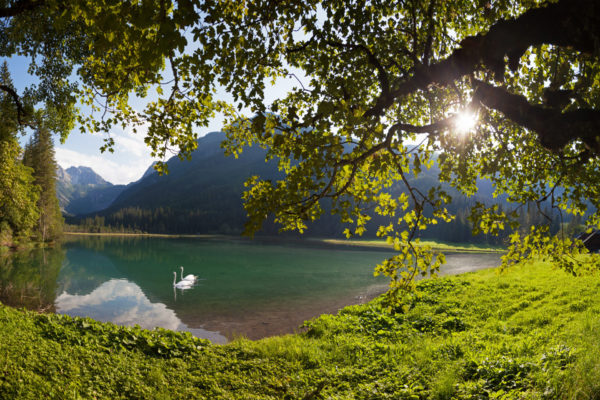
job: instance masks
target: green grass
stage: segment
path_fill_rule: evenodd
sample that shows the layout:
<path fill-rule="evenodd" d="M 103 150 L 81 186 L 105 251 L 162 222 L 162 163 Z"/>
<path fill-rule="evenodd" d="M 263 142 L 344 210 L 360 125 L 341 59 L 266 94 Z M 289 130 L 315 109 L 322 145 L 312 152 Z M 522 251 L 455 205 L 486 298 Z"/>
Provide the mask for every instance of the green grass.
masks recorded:
<path fill-rule="evenodd" d="M 503 247 L 484 244 L 464 243 L 454 243 L 435 241 L 421 240 L 417 246 L 431 246 L 432 249 L 445 252 L 498 252 L 502 252 L 506 250 Z M 382 239 L 307 239 L 310 240 L 317 240 L 324 243 L 341 245 L 365 247 L 386 248 L 390 249 L 393 247 Z"/>
<path fill-rule="evenodd" d="M 239 339 L 223 347 L 187 335 L 163 330 L 149 331 L 58 315 L 46 315 L 0 307 L 0 398 L 38 399 L 42 398 L 259 399 L 600 399 L 600 276 L 590 276 L 575 278 L 541 263 L 511 269 L 501 275 L 489 270 L 419 283 L 420 294 L 406 299 L 405 303 L 391 312 L 377 299 L 369 304 L 344 308 L 338 315 L 325 315 L 306 323 L 301 333 L 254 341 Z"/>

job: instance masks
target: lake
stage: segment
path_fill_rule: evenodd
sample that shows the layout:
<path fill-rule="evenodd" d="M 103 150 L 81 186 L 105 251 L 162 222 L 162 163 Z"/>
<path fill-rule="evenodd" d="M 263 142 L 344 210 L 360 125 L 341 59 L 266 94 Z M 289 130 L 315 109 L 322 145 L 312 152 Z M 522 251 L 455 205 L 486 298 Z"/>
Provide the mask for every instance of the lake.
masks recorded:
<path fill-rule="evenodd" d="M 149 329 L 158 326 L 174 330 L 188 331 L 196 336 L 209 339 L 216 343 L 225 343 L 238 335 L 253 339 L 293 332 L 306 320 L 324 313 L 334 313 L 346 305 L 362 303 L 385 291 L 387 278 L 373 277 L 373 266 L 394 253 L 388 251 L 361 249 L 321 244 L 310 241 L 251 241 L 230 239 L 70 236 L 62 246 L 51 249 L 39 249 L 0 257 L 0 302 L 11 306 L 92 318 L 124 325 L 138 325 Z M 447 263 L 441 273 L 459 273 L 498 265 L 500 256 L 496 254 L 447 254 Z M 177 271 L 177 280 L 180 280 L 179 266 L 185 266 L 184 274 L 195 274 L 200 278 L 194 287 L 184 290 L 173 288 L 173 271 Z"/>

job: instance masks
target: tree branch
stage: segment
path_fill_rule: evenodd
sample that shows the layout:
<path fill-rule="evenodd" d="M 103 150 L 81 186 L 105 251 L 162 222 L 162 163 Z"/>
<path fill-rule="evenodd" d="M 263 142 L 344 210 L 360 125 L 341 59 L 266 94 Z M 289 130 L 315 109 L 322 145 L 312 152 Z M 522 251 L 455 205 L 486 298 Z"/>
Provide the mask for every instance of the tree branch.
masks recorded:
<path fill-rule="evenodd" d="M 365 53 L 370 64 L 377 70 L 377 74 L 381 89 L 381 96 L 389 96 L 390 87 L 388 73 L 380 62 L 374 54 L 370 50 L 366 45 L 360 44 L 353 44 L 341 43 L 329 40 L 325 42 L 333 47 L 344 48 L 348 48 L 352 50 L 357 50 L 361 51 Z"/>
<path fill-rule="evenodd" d="M 21 0 L 16 2 L 10 7 L 6 7 L 0 8 L 0 18 L 7 18 L 17 16 L 25 12 L 30 11 L 44 4 L 46 2 L 43 0 Z"/>
<path fill-rule="evenodd" d="M 19 96 L 14 89 L 9 86 L 5 85 L 0 85 L 0 90 L 2 90 L 9 94 L 12 98 L 15 105 L 17 109 L 17 118 L 19 125 L 23 125 L 26 123 L 23 119 L 26 114 L 26 113 L 20 100 Z"/>
<path fill-rule="evenodd" d="M 487 107 L 501 112 L 508 118 L 518 124 L 537 133 L 541 144 L 553 152 L 558 152 L 570 142 L 580 138 L 593 153 L 600 154 L 600 143 L 598 139 L 600 131 L 600 111 L 592 109 L 580 109 L 564 112 L 557 108 L 550 108 L 539 105 L 531 105 L 524 96 L 510 93 L 504 89 L 484 82 L 475 80 L 476 91 L 474 95 L 474 101 L 478 101 Z"/>
<path fill-rule="evenodd" d="M 592 53 L 596 50 L 594 40 L 599 35 L 595 30 L 600 24 L 600 7 L 588 0 L 561 0 L 540 8 L 531 9 L 514 19 L 500 21 L 494 24 L 487 33 L 465 38 L 461 43 L 461 47 L 444 60 L 429 66 L 417 66 L 412 76 L 408 79 L 404 79 L 392 85 L 393 89 L 388 93 L 382 93 L 371 108 L 365 112 L 364 117 L 381 116 L 398 98 L 426 88 L 432 84 L 446 85 L 485 66 L 493 71 L 497 79 L 501 81 L 505 68 L 505 55 L 512 70 L 517 69 L 520 58 L 529 47 L 544 44 L 571 47 L 581 52 Z"/>

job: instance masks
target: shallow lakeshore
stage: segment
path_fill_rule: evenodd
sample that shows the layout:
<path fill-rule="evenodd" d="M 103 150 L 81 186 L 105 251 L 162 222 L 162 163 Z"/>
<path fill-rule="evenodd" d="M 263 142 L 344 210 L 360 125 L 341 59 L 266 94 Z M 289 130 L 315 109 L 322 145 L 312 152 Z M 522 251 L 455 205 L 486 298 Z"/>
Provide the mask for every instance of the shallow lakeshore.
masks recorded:
<path fill-rule="evenodd" d="M 200 338 L 207 338 L 217 343 L 224 343 L 240 335 L 253 339 L 295 332 L 304 321 L 326 313 L 335 313 L 345 306 L 364 303 L 387 290 L 388 279 L 384 277 L 373 278 L 373 266 L 395 253 L 381 248 L 347 246 L 310 240 L 274 240 L 262 238 L 252 241 L 228 237 L 174 237 L 70 235 L 61 248 L 41 250 L 13 257 L 11 272 L 0 277 L 0 301 L 14 306 L 45 310 L 131 326 L 136 324 L 149 329 L 157 326 L 173 330 L 187 331 Z M 441 274 L 453 274 L 499 265 L 499 255 L 491 253 L 453 253 L 447 255 L 447 263 L 441 270 Z M 172 288 L 173 271 L 179 272 L 179 266 L 185 266 L 185 272 L 197 275 L 200 279 L 191 289 L 181 290 Z M 29 282 L 37 282 L 33 287 Z"/>

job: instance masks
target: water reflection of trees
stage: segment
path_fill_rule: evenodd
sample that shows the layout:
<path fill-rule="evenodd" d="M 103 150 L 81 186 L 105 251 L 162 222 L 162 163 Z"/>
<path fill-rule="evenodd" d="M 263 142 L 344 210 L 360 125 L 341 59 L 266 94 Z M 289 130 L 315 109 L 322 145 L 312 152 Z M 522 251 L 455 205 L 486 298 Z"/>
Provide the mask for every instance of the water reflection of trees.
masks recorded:
<path fill-rule="evenodd" d="M 129 261 L 139 261 L 148 257 L 149 252 L 157 253 L 150 241 L 146 237 L 126 236 L 76 236 L 70 240 L 77 243 L 77 246 L 94 251 L 107 253 Z"/>
<path fill-rule="evenodd" d="M 108 247 L 118 246 L 123 247 L 124 244 L 130 244 L 134 245 L 143 240 L 143 237 L 129 236 L 99 236 L 89 235 L 91 236 L 83 235 L 66 235 L 64 241 L 67 246 L 74 242 L 78 247 L 82 247 L 90 250 L 99 251 L 104 251 Z"/>
<path fill-rule="evenodd" d="M 120 260 L 133 261 L 142 261 L 150 259 L 160 262 L 168 262 L 171 258 L 171 252 L 179 245 L 188 241 L 192 241 L 195 239 L 146 237 L 140 236 L 73 236 L 69 237 L 67 243 L 76 243 L 76 246 L 95 251 L 100 252 L 116 257 Z"/>
<path fill-rule="evenodd" d="M 57 280 L 66 252 L 61 248 L 53 248 L 51 249 L 35 249 L 28 251 L 20 251 L 0 256 L 0 300 L 3 304 L 15 307 L 24 307 L 31 310 L 54 312 L 54 303 L 56 294 Z"/>

